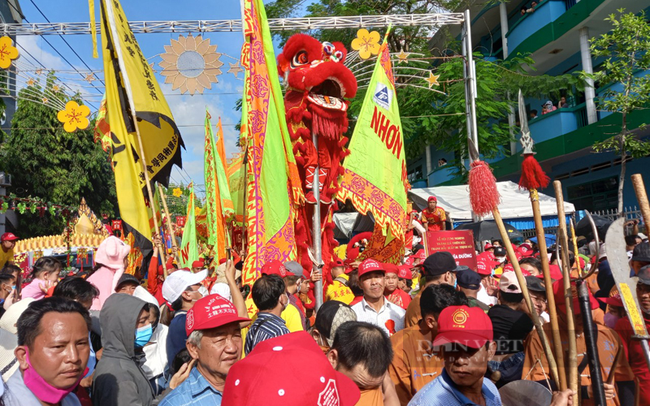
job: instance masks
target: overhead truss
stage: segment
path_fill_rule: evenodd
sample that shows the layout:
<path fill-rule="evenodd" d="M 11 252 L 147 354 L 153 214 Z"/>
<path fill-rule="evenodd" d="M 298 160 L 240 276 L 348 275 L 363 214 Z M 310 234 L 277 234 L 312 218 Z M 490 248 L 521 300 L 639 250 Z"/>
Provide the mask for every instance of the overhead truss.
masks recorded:
<path fill-rule="evenodd" d="M 434 13 L 430 14 L 412 14 L 348 16 L 315 17 L 307 18 L 284 18 L 268 19 L 270 31 L 290 31 L 294 30 L 303 31 L 324 29 L 375 28 L 387 27 L 430 26 L 459 25 L 464 23 L 464 13 Z M 181 33 L 242 32 L 242 23 L 240 19 L 230 20 L 195 20 L 173 21 L 133 21 L 128 23 L 135 34 L 148 33 Z M 90 22 L 73 22 L 70 23 L 0 24 L 0 35 L 76 35 L 91 34 Z"/>

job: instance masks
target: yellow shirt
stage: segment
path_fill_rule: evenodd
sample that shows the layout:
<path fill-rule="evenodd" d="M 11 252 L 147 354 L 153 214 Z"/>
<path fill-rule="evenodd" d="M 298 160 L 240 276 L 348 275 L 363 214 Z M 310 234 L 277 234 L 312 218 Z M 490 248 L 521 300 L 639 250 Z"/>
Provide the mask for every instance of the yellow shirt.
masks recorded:
<path fill-rule="evenodd" d="M 0 250 L 0 268 L 4 267 L 5 266 L 7 262 L 12 261 L 13 263 L 14 257 L 14 252 L 13 248 L 7 252 L 5 252 L 1 247 Z"/>
<path fill-rule="evenodd" d="M 344 303 L 349 305 L 355 298 L 350 288 L 341 282 L 336 280 L 332 284 L 327 287 L 325 301 L 336 300 Z"/>
<path fill-rule="evenodd" d="M 293 305 L 289 304 L 284 310 L 281 314 L 281 318 L 285 321 L 286 325 L 290 332 L 303 331 L 302 321 L 299 310 Z M 251 318 L 251 325 L 257 317 L 258 310 L 255 305 L 252 299 L 250 298 L 245 301 L 245 302 L 248 313 L 249 318 Z"/>

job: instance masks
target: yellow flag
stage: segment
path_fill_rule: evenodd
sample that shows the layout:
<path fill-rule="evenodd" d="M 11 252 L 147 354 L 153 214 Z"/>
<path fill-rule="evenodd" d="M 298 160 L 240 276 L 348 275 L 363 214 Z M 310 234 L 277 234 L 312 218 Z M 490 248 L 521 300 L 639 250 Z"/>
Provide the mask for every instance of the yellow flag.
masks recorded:
<path fill-rule="evenodd" d="M 180 147 L 184 145 L 177 127 L 152 70 L 141 52 L 118 0 L 105 1 L 101 0 L 101 27 L 102 49 L 106 87 L 106 116 L 110 131 L 113 163 L 120 216 L 127 227 L 134 231 L 137 245 L 144 246 L 151 238 L 151 229 L 149 221 L 148 200 L 144 191 L 146 186 L 143 164 L 144 159 L 150 180 L 159 182 L 164 185 L 168 185 L 169 175 L 174 164 L 181 166 L 181 152 Z M 131 112 L 135 112 L 144 152 L 143 158 Z"/>

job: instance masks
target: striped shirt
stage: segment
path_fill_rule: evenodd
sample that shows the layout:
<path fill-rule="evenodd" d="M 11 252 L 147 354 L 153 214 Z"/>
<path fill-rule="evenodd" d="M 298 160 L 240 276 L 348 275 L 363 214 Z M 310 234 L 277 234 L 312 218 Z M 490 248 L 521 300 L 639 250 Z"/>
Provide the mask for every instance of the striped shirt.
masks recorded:
<path fill-rule="evenodd" d="M 265 312 L 259 312 L 257 318 L 250 327 L 245 340 L 245 354 L 248 355 L 257 344 L 268 339 L 280 336 L 285 334 L 289 334 L 290 332 L 286 325 L 285 321 L 281 318 L 271 313 Z"/>

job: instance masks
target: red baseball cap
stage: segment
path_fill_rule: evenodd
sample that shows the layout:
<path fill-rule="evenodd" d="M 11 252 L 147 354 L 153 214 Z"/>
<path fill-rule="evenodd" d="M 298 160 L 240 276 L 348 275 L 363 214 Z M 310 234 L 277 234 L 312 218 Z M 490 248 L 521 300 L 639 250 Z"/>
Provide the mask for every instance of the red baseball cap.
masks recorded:
<path fill-rule="evenodd" d="M 551 280 L 552 279 L 556 281 L 564 278 L 561 270 L 559 266 L 557 265 L 551 265 L 550 263 L 549 267 Z M 543 272 L 536 276 L 541 279 L 544 279 Z"/>
<path fill-rule="evenodd" d="M 492 273 L 492 268 L 485 259 L 477 259 L 477 264 L 476 271 L 481 275 L 491 275 Z"/>
<path fill-rule="evenodd" d="M 10 232 L 5 232 L 0 238 L 0 242 L 11 241 L 15 241 L 19 239 L 20 238 Z"/>
<path fill-rule="evenodd" d="M 488 315 L 479 307 L 457 306 L 451 306 L 442 310 L 438 320 L 438 332 L 433 342 L 433 346 L 439 346 L 451 343 L 456 343 L 473 348 L 480 348 L 487 342 L 493 340 L 493 328 L 492 323 Z"/>
<path fill-rule="evenodd" d="M 407 265 L 402 265 L 398 266 L 398 271 L 399 269 L 398 276 L 399 278 L 411 280 L 412 276 L 411 267 Z"/>
<path fill-rule="evenodd" d="M 192 268 L 203 268 L 204 264 L 205 263 L 201 260 L 196 260 L 198 261 L 193 261 L 192 266 Z"/>
<path fill-rule="evenodd" d="M 391 263 L 383 263 L 385 270 L 386 273 L 392 273 L 400 275 L 399 274 L 399 268 L 398 266 Z"/>
<path fill-rule="evenodd" d="M 534 252 L 531 246 L 527 244 L 523 244 L 519 246 L 517 251 L 523 256 L 526 257 L 532 256 Z"/>
<path fill-rule="evenodd" d="M 567 309 L 565 297 L 564 282 L 562 278 L 553 283 L 553 291 L 555 299 L 555 303 L 558 310 L 565 314 L 566 314 Z M 577 291 L 576 282 L 572 280 L 571 285 L 571 293 L 573 300 L 573 306 L 574 314 L 578 315 L 582 313 L 581 312 Z M 590 305 L 592 310 L 599 308 L 599 303 L 592 294 L 589 289 L 587 289 L 589 297 Z"/>
<path fill-rule="evenodd" d="M 412 267 L 415 259 L 413 256 L 409 256 L 411 257 L 406 258 L 405 263 L 405 265 Z"/>
<path fill-rule="evenodd" d="M 340 259 L 337 259 L 333 261 L 331 265 L 332 268 L 337 267 L 344 267 L 346 266 L 344 262 Z"/>
<path fill-rule="evenodd" d="M 599 301 L 606 304 L 614 306 L 623 307 L 624 307 L 624 305 L 621 297 L 619 293 L 615 295 L 610 297 L 604 298 L 598 298 Z"/>
<path fill-rule="evenodd" d="M 437 198 L 435 196 L 431 196 L 429 197 L 428 198 L 428 202 L 434 201 L 437 202 Z"/>
<path fill-rule="evenodd" d="M 223 258 L 219 260 L 219 265 L 220 265 L 227 262 L 227 259 L 225 258 Z"/>
<path fill-rule="evenodd" d="M 423 261 L 427 258 L 427 257 L 426 253 L 424 249 L 420 249 L 413 257 L 415 258 L 413 259 L 419 259 Z"/>
<path fill-rule="evenodd" d="M 195 330 L 204 330 L 219 327 L 230 323 L 250 321 L 249 318 L 240 317 L 232 302 L 217 294 L 213 294 L 199 299 L 187 313 L 186 318 L 186 332 L 188 336 Z"/>
<path fill-rule="evenodd" d="M 358 272 L 358 277 L 360 278 L 364 275 L 368 273 L 376 271 L 386 273 L 386 268 L 385 264 L 383 264 L 373 259 L 366 259 L 359 265 Z"/>
<path fill-rule="evenodd" d="M 230 406 L 257 406 L 262 404 L 272 406 L 302 406 L 306 405 L 335 406 L 354 406 L 360 398 L 360 391 L 354 382 L 343 374 L 334 370 L 327 358 L 311 336 L 307 332 L 301 331 L 265 340 L 257 345 L 250 354 L 232 366 L 227 376 L 223 395 L 222 404 Z"/>
<path fill-rule="evenodd" d="M 484 247 L 484 251 L 488 251 L 486 250 L 491 249 L 493 248 L 492 244 L 488 243 L 486 243 Z"/>
<path fill-rule="evenodd" d="M 273 274 L 278 275 L 283 278 L 288 274 L 286 269 L 284 265 L 280 261 L 276 260 L 272 260 L 264 264 L 261 269 L 261 274 L 271 275 Z"/>

